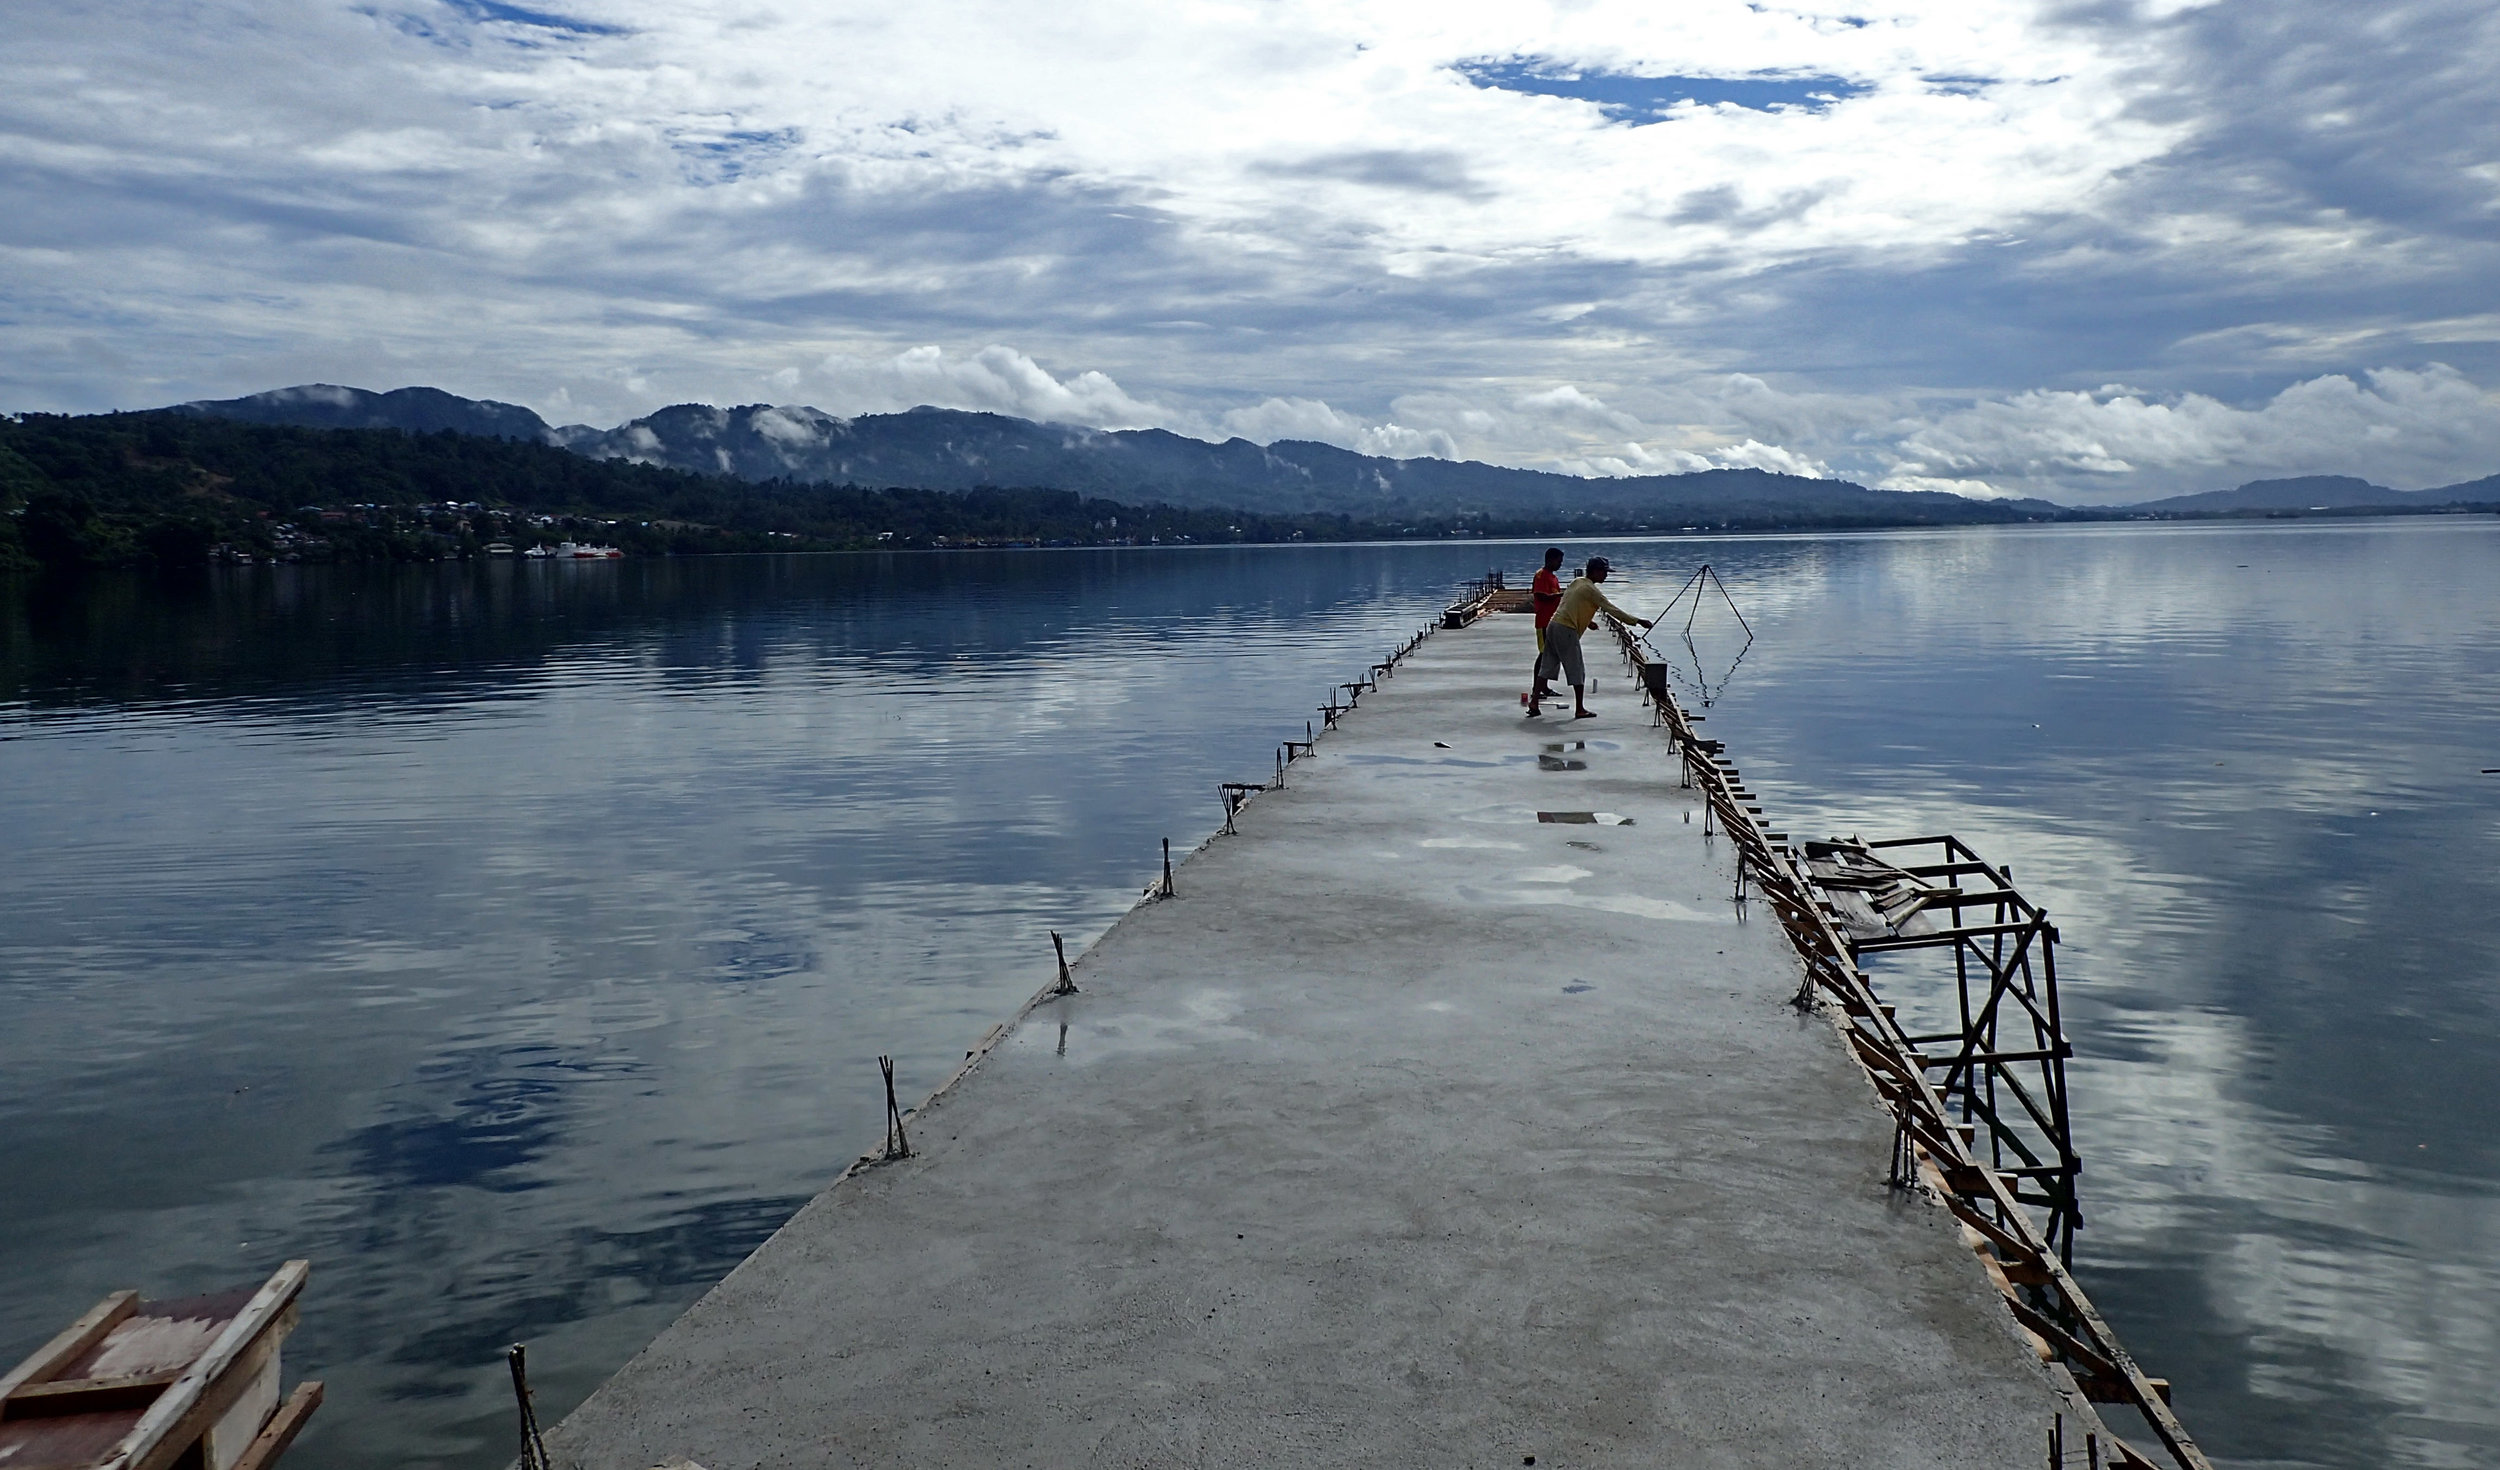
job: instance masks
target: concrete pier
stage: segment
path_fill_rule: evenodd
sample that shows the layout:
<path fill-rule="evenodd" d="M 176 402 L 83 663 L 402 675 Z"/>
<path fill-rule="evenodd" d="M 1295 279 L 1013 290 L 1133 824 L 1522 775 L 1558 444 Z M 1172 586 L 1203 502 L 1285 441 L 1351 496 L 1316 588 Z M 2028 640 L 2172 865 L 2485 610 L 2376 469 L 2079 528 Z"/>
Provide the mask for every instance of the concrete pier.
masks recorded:
<path fill-rule="evenodd" d="M 1514 701 L 1531 652 L 1526 618 L 1494 617 L 1432 637 L 1272 791 L 1178 869 L 1178 898 L 1141 905 L 1076 964 L 1077 995 L 1041 1002 L 910 1124 L 916 1157 L 857 1170 L 814 1201 L 550 1436 L 557 1464 L 636 1470 L 684 1457 L 705 1466 L 1336 1466 L 2015 1467 L 2041 1464 L 2052 1390 L 1946 1213 L 1884 1186 L 1891 1123 L 1826 1022 L 1789 1009 L 1798 966 L 1767 916 L 1740 923 L 1729 867 L 1628 681 L 1598 673 L 1597 719 L 1524 721 Z M 1539 821 L 1539 812 L 1628 816 L 1629 824 Z"/>

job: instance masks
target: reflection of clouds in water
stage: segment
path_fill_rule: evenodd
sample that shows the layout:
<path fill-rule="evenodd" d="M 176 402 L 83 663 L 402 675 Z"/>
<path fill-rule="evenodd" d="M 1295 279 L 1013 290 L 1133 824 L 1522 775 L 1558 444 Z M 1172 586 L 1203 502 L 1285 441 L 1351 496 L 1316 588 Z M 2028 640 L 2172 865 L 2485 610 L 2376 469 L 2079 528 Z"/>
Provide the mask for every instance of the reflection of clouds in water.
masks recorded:
<path fill-rule="evenodd" d="M 1515 881 L 1525 883 L 1538 883 L 1566 884 L 1593 875 L 1592 870 L 1570 865 L 1522 869 L 1508 875 Z"/>
<path fill-rule="evenodd" d="M 2245 1018 L 2221 1009 L 2234 896 L 2216 876 L 2157 872 L 2116 836 L 2045 825 L 2025 826 L 2024 814 L 1892 797 L 1863 803 L 1865 836 L 1947 828 L 1964 833 L 1992 860 L 2013 862 L 2025 893 L 2047 905 L 2068 942 L 2059 948 L 2067 1032 L 2079 1051 L 2068 1072 L 2077 1143 L 2086 1163 L 2078 1266 L 2106 1309 L 2128 1308 L 2120 1328 L 2141 1355 L 2175 1334 L 2170 1324 L 2140 1316 L 2163 1307 L 2110 1294 L 2146 1264 L 2195 1261 L 2202 1279 L 2197 1305 L 2237 1340 L 2263 1346 L 2238 1369 L 2262 1397 L 2303 1400 L 2350 1393 L 2417 1410 L 2470 1436 L 2500 1431 L 2488 1381 L 2500 1348 L 2500 1208 L 2488 1189 L 2461 1194 L 2409 1185 L 2348 1156 L 2354 1140 L 2251 1101 L 2276 1060 Z M 1949 969 L 1911 953 L 1871 965 L 1880 990 L 1913 1028 L 1943 1031 L 1956 1026 Z M 2418 1447 L 2396 1463 L 2442 1465 L 2441 1450 Z M 2178 1372 L 2155 1356 L 2153 1372 Z"/>
<path fill-rule="evenodd" d="M 1208 1044 L 1254 1040 L 1258 1033 L 1233 1023 L 1244 1008 L 1238 994 L 1229 991 L 1203 990 L 1181 998 L 1177 1014 L 1150 1014 L 1129 1010 L 1111 1012 L 1098 1017 L 1080 1009 L 1062 1017 L 1038 1017 L 1015 1031 L 1010 1046 L 1046 1048 L 1080 1066 L 1115 1056 L 1177 1051 Z M 1065 1020 L 1068 1030 L 1063 1038 L 1053 1020 Z"/>
<path fill-rule="evenodd" d="M 2080 1241 L 2081 1265 L 2123 1270 L 2133 1263 L 2191 1254 L 2204 1260 L 2204 1307 L 2251 1341 L 2277 1340 L 2274 1394 L 2293 1398 L 2356 1391 L 2488 1442 L 2500 1429 L 2490 1372 L 2500 1348 L 2500 1211 L 2488 1189 L 2456 1192 L 2393 1180 L 2339 1152 L 2346 1144 L 2331 1131 L 2277 1115 L 2237 1098 L 2235 1080 L 2258 1067 L 2238 1017 L 2173 1009 L 2128 1029 L 2134 1060 L 2093 1059 L 2072 1072 L 2075 1108 L 2090 1124 L 2086 1205 L 2091 1220 Z M 2395 1428 L 2401 1463 L 2451 1463 L 2426 1443 L 2404 1447 Z M 2300 1370 L 2314 1349 L 2286 1350 L 2293 1341 L 2329 1350 L 2327 1371 Z M 2436 1241 L 2447 1261 L 2423 1259 L 2422 1244 Z"/>
<path fill-rule="evenodd" d="M 1999 645 L 2098 663 L 2118 654 L 2213 653 L 2296 638 L 2331 670 L 2364 664 L 2391 646 L 2438 652 L 2453 650 L 2460 635 L 2480 631 L 2472 607 L 2417 596 L 2415 539 L 2443 534 L 2441 527 L 2311 523 L 2270 527 L 2094 527 L 2065 536 L 2122 543 L 2104 554 L 2066 544 L 2065 555 L 2039 556 L 2037 537 L 1928 537 L 1889 543 L 1842 585 L 1858 615 L 1879 620 L 1895 635 L 1984 622 Z M 2017 579 L 2020 596 L 1974 600 L 1972 585 Z M 2303 686 L 2303 701 L 2335 693 L 2332 687 Z M 2232 676 L 2228 668 L 2196 670 L 2197 680 Z M 2338 580 L 2330 596 L 2317 583 L 2322 574 Z M 2489 526 L 2458 527 L 2467 535 L 2489 536 Z"/>
<path fill-rule="evenodd" d="M 195 1191 L 180 1207 L 128 1206 L 61 1126 L 36 1142 L 54 1214 L 12 1222 L 45 1254 L 0 1253 L 15 1299 L 154 1259 L 206 1287 L 229 1281 L 235 1242 L 297 1241 L 332 1282 L 306 1352 L 329 1366 L 342 1439 L 476 1461 L 464 1424 L 504 1423 L 499 1345 L 571 1323 L 545 1350 L 587 1383 L 879 1135 L 875 1054 L 897 1054 L 915 1102 L 985 1029 L 1052 978 L 1047 926 L 1081 946 L 1124 912 L 1155 863 L 1154 838 L 1214 827 L 1213 781 L 1257 777 L 1329 686 L 1415 629 L 1411 612 L 1453 580 L 1533 549 L 1409 547 L 1141 558 L 1031 557 L 1032 585 L 983 587 L 1009 560 L 916 558 L 879 583 L 870 561 L 655 563 L 634 572 L 688 588 L 782 576 L 826 599 L 563 608 L 569 623 L 477 624 L 489 664 L 300 669 L 355 590 L 457 579 L 313 577 L 301 620 L 271 615 L 261 651 L 194 669 L 167 703 L 43 711 L 0 749 L 0 828 L 48 861 L 1 868 L 0 984 L 22 997 L 0 1097 L 40 1124 L 69 1106 L 148 1125 L 116 1130 L 116 1176 Z M 2085 1278 L 2216 1449 L 2329 1427 L 2379 1438 L 2338 1464 L 2473 1463 L 2490 1441 L 2487 1383 L 2500 1378 L 2492 1171 L 2425 1153 L 2420 1177 L 2372 1152 L 2389 1096 L 2463 1074 L 2492 967 L 2413 947 L 2432 931 L 2393 898 L 2436 876 L 2446 925 L 2489 928 L 2500 817 L 2432 769 L 2488 745 L 2492 526 L 2064 530 L 1615 544 L 1618 601 L 1657 604 L 1707 558 L 1764 635 L 1711 722 L 1787 831 L 1962 832 L 2058 916 L 2085 1173 Z M 2456 1064 L 2360 1062 L 2324 1076 L 2362 1002 L 2402 1039 L 2437 1021 Z M 1524 806 L 1480 809 L 1431 847 L 1517 852 L 1565 837 Z M 2448 1106 L 2451 1159 L 2477 1123 L 2470 1087 L 2442 1087 L 2422 1107 Z M 2369 993 L 2338 991 L 2339 943 L 2367 946 Z M 2474 1428 L 2351 1427 L 2408 1408 Z M 1503 904 L 1535 901 L 1538 886 L 1479 872 Z M 1917 993 L 1910 961 L 1885 962 L 1889 993 Z"/>
<path fill-rule="evenodd" d="M 1591 894 L 1560 887 L 1500 890 L 1460 887 L 1454 892 L 1463 903 L 1499 906 L 1566 907 L 1668 922 L 1734 923 L 1733 905 L 1726 914 L 1702 911 L 1674 901 L 1637 895 Z"/>
<path fill-rule="evenodd" d="M 1737 546 L 1712 556 L 1767 636 L 1713 721 L 1778 824 L 1803 835 L 1956 832 L 2001 863 L 2058 921 L 2084 1204 L 2083 1277 L 2154 1371 L 2180 1380 L 2188 1423 L 2218 1454 L 2353 1466 L 2479 1464 L 2500 1438 L 2490 1386 L 2500 1375 L 2500 1187 L 2489 1110 L 2500 825 L 2460 774 L 2489 743 L 2484 690 L 2500 670 L 2492 524 L 2428 522 L 1889 537 L 1835 549 L 1820 596 L 1785 602 L 1786 562 L 1755 575 Z M 1947 1029 L 1950 976 L 1903 955 L 1871 967 L 1908 1022 Z"/>
<path fill-rule="evenodd" d="M 1079 950 L 1129 908 L 1167 833 L 1182 847 L 1217 824 L 1214 781 L 1257 777 L 1327 689 L 1393 648 L 1486 553 L 1476 546 L 995 557 L 649 560 L 594 579 L 500 578 L 495 568 L 315 569 L 213 583 L 210 602 L 111 630 L 110 669 L 70 647 L 0 650 L 30 712 L 0 749 L 0 827 L 17 862 L 0 864 L 0 989 L 23 1004 L 0 1039 L 0 1106 L 12 1123 L 11 1182 L 37 1198 L 13 1215 L 0 1292 L 38 1318 L 73 1315 L 146 1260 L 157 1291 L 223 1286 L 257 1251 L 314 1256 L 327 1286 L 299 1341 L 329 1382 L 333 1405 L 293 1454 L 309 1463 L 479 1463 L 504 1453 L 500 1346 L 528 1337 L 559 1412 L 880 1135 L 877 1054 L 897 1057 L 906 1103 L 926 1095 L 982 1033 L 1052 978 L 1051 927 Z"/>
<path fill-rule="evenodd" d="M 564 1061 L 549 1047 L 523 1046 L 442 1059 L 426 1069 L 424 1088 L 429 1095 L 443 1092 L 445 1070 L 476 1073 L 452 1095 L 408 1114 L 365 1126 L 330 1147 L 352 1159 L 351 1170 L 385 1195 L 461 1184 L 506 1193 L 538 1187 L 521 1171 L 557 1146 L 571 1111 Z"/>

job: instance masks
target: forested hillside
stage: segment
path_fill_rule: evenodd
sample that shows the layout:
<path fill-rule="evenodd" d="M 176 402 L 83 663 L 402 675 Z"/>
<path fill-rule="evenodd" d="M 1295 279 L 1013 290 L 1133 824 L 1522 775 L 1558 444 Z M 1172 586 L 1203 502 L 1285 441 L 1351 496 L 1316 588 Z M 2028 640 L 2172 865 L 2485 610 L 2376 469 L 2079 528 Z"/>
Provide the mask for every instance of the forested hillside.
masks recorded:
<path fill-rule="evenodd" d="M 634 555 L 806 549 L 1237 542 L 1668 530 L 1691 524 L 1727 528 L 1899 524 L 1914 520 L 1908 497 L 1867 497 L 1873 504 L 1842 516 L 1761 505 L 1660 516 L 1619 510 L 1458 513 L 1377 518 L 1322 512 L 1281 514 L 1112 500 L 1059 489 L 977 487 L 966 490 L 882 489 L 710 476 L 615 459 L 594 459 L 543 443 L 451 432 L 310 428 L 163 411 L 95 416 L 23 415 L 0 423 L 0 568 L 199 564 L 219 555 L 306 561 L 439 560 L 569 538 L 613 544 Z"/>
<path fill-rule="evenodd" d="M 593 460 L 546 445 L 441 432 L 303 429 L 167 412 L 77 417 L 30 414 L 0 423 L 0 565 L 61 567 L 206 562 L 214 552 L 298 560 L 431 560 L 479 554 L 497 539 L 518 547 L 565 538 L 604 542 L 637 554 L 989 544 L 1262 541 L 1424 533 L 1332 516 L 1279 517 L 1115 503 L 1052 490 L 986 489 L 963 493 L 745 482 L 614 460 Z"/>
<path fill-rule="evenodd" d="M 201 400 L 176 406 L 176 412 L 310 428 L 396 428 L 421 434 L 446 429 L 554 444 L 595 459 L 625 458 L 747 480 L 965 491 L 995 485 L 1048 487 L 1130 504 L 1158 503 L 1279 515 L 1337 514 L 1386 525 L 1467 515 L 1540 528 L 1594 514 L 1629 524 L 1977 524 L 2055 518 L 2061 508 L 2041 501 L 1983 500 L 1936 492 L 1875 490 L 1843 480 L 1738 468 L 1597 478 L 1429 456 L 1393 459 L 1311 441 L 1202 440 L 1160 429 L 1106 430 L 934 407 L 845 418 L 804 406 L 675 404 L 604 430 L 585 425 L 551 426 L 528 408 L 415 386 L 381 393 L 337 385 L 309 384 L 225 400 Z"/>

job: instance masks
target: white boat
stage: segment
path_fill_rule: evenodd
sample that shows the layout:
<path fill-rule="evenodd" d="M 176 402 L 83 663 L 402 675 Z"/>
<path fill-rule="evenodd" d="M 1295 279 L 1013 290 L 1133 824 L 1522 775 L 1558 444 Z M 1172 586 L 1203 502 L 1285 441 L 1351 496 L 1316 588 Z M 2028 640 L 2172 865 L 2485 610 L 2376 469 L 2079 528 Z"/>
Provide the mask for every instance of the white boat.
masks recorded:
<path fill-rule="evenodd" d="M 541 544 L 532 546 L 520 554 L 529 559 L 551 559 L 557 555 L 555 550 Z"/>
<path fill-rule="evenodd" d="M 624 556 L 621 550 L 614 547 L 564 541 L 559 544 L 554 553 L 557 558 L 581 560 L 602 559 L 620 559 Z"/>

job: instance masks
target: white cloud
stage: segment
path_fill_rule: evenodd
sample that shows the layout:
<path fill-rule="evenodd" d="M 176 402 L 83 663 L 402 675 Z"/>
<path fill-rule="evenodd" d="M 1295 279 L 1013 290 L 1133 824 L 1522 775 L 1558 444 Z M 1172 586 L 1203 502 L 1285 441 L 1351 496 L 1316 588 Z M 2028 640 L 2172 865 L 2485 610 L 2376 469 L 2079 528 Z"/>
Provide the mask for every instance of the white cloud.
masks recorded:
<path fill-rule="evenodd" d="M 384 387 L 419 381 L 604 423 L 672 401 L 814 400 L 845 414 L 934 402 L 1079 424 L 1312 437 L 1376 452 L 1465 455 L 1601 475 L 1735 463 L 1916 485 L 2125 499 L 2252 474 L 2339 470 L 2417 484 L 2495 470 L 2484 385 L 2500 381 L 2493 214 L 2500 209 L 2500 12 L 2462 0 L 2157 9 L 1901 0 L 1847 23 L 1789 8 L 1599 0 L 1553 7 L 1384 0 L 1182 9 L 1090 0 L 1040 10 L 996 0 L 757 9 L 741 0 L 587 0 L 525 13 L 423 0 L 219 0 L 173 9 L 102 0 L 13 14 L 0 89 L 0 408 L 122 408 L 320 380 Z M 1656 126 L 1620 126 L 1594 104 L 1473 85 L 1457 64 L 1506 55 L 1637 73 L 1834 75 L 1861 90 L 1824 109 L 1687 108 Z M 2114 377 L 2149 386 L 2139 395 L 2080 391 Z"/>
<path fill-rule="evenodd" d="M 1874 487 L 1892 491 L 1947 493 L 1978 499 L 2013 498 L 2017 492 L 2002 490 L 1987 480 L 1928 476 L 1897 471 L 1881 478 Z"/>
<path fill-rule="evenodd" d="M 1740 443 L 1720 450 L 1712 457 L 1719 466 L 1753 468 L 1810 478 L 1829 478 L 1831 473 L 1828 466 L 1820 461 L 1778 445 L 1767 445 L 1749 438 Z"/>
<path fill-rule="evenodd" d="M 1304 398 L 1270 398 L 1254 406 L 1225 412 L 1220 418 L 1221 432 L 1264 444 L 1289 439 L 1327 443 L 1366 454 L 1397 458 L 1455 458 L 1456 448 L 1452 435 L 1437 429 L 1414 429 L 1395 422 L 1368 423 L 1334 409 L 1322 401 Z"/>
<path fill-rule="evenodd" d="M 1637 418 L 1609 407 L 1601 400 L 1573 384 L 1565 384 L 1545 390 L 1521 395 L 1513 402 L 1521 413 L 1556 424 L 1577 427 L 1593 427 L 1615 432 L 1639 432 L 1642 426 Z"/>
<path fill-rule="evenodd" d="M 1722 467 L 1708 456 L 1684 450 L 1659 450 L 1638 442 L 1624 442 L 1609 452 L 1599 451 L 1582 454 L 1568 454 L 1538 463 L 1535 467 L 1562 473 L 1594 477 L 1620 477 L 1690 473 Z"/>
<path fill-rule="evenodd" d="M 1113 429 L 1161 426 L 1174 418 L 1172 410 L 1133 398 L 1105 373 L 1088 369 L 1061 380 L 1017 349 L 988 345 L 967 358 L 950 358 L 940 346 L 923 344 L 875 361 L 831 355 L 817 365 L 817 376 L 827 387 L 834 410 L 845 415 L 896 411 L 920 405 L 998 413 L 1035 420 Z"/>
<path fill-rule="evenodd" d="M 1238 436 L 1263 444 L 1283 439 L 1310 440 L 1387 458 L 1456 457 L 1456 443 L 1448 432 L 1345 414 L 1318 399 L 1276 397 L 1211 416 L 1137 399 L 1101 370 L 1085 369 L 1060 378 L 1013 347 L 992 344 L 968 356 L 950 356 L 941 345 L 919 345 L 877 360 L 834 355 L 817 364 L 815 377 L 830 411 L 843 416 L 895 412 L 922 405 L 999 413 L 1036 420 L 1107 429 L 1159 427 L 1207 438 Z M 781 385 L 785 374 L 775 373 L 769 381 Z"/>
<path fill-rule="evenodd" d="M 2500 466 L 2500 398 L 2443 364 L 2417 370 L 2383 368 L 2355 378 L 2333 373 L 2293 383 L 2257 405 L 2240 408 L 2196 392 L 2163 398 L 2116 386 L 2095 392 L 2033 391 L 1975 403 L 1905 433 L 1892 449 L 1894 481 L 1940 478 L 2090 490 L 2098 479 L 2135 498 L 2142 487 L 2167 488 L 2198 472 L 2222 471 L 2206 489 L 2270 475 L 2350 474 L 2419 489 L 2465 465 Z"/>

